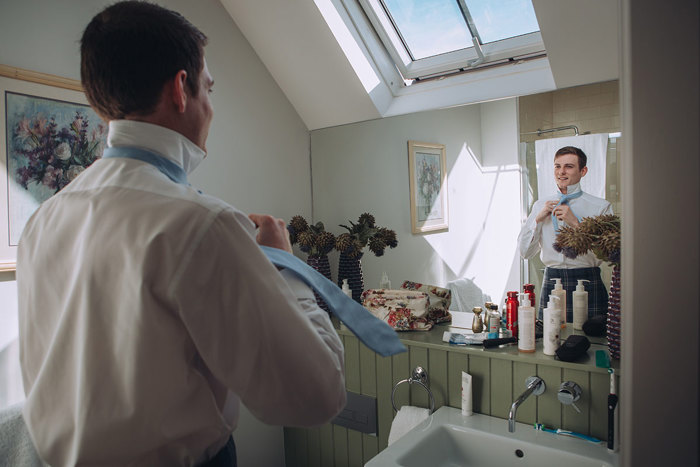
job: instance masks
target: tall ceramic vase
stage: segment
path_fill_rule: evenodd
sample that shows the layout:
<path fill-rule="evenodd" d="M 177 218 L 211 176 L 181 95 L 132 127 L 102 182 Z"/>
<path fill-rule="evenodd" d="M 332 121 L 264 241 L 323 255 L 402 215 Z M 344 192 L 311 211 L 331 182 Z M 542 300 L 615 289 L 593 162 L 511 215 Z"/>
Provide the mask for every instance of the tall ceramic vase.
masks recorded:
<path fill-rule="evenodd" d="M 361 295 L 364 289 L 363 275 L 362 271 L 361 262 L 362 253 L 357 257 L 353 258 L 341 252 L 339 260 L 338 279 L 338 285 L 342 287 L 343 279 L 346 279 L 352 292 L 352 298 L 359 303 L 361 303 Z"/>
<path fill-rule="evenodd" d="M 614 265 L 613 267 L 609 298 L 607 321 L 607 333 L 608 345 L 611 358 L 615 359 L 619 359 L 621 349 L 620 345 L 621 315 L 620 298 L 621 300 L 620 283 L 620 265 Z"/>
<path fill-rule="evenodd" d="M 332 281 L 331 272 L 329 261 L 327 255 L 324 255 L 320 257 L 313 257 L 309 256 L 307 259 L 307 264 L 312 267 L 328 279 Z M 314 293 L 315 297 L 319 307 L 328 312 L 331 312 L 328 306 L 323 300 L 315 291 Z"/>

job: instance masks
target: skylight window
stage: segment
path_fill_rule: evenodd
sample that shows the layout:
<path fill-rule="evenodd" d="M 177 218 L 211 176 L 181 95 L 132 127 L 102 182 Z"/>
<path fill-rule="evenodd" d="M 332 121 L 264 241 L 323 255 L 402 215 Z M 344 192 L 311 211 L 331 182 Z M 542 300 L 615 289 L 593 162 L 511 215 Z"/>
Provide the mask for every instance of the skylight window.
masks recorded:
<path fill-rule="evenodd" d="M 421 79 L 534 56 L 544 56 L 544 47 L 531 0 L 358 0 L 404 80 Z"/>

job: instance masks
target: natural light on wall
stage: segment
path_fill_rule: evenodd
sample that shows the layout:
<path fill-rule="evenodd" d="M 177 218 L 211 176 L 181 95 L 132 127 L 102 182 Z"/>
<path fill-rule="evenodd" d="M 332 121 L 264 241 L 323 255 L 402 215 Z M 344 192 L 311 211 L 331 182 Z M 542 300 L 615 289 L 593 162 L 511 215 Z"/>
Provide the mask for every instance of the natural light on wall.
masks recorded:
<path fill-rule="evenodd" d="M 369 62 L 340 16 L 331 0 L 313 0 L 328 25 L 341 48 L 361 82 L 366 92 L 370 93 L 374 88 L 380 84 L 380 80 Z"/>

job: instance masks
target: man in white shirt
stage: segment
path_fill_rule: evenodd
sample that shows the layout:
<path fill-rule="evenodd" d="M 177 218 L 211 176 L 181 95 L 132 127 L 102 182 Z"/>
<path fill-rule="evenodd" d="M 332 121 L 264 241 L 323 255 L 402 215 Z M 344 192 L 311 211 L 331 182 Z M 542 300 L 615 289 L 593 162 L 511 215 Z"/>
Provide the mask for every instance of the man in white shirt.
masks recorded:
<path fill-rule="evenodd" d="M 529 259 L 539 252 L 542 261 L 546 267 L 540 298 L 539 313 L 540 317 L 555 283 L 553 279 L 560 278 L 563 286 L 567 293 L 567 322 L 573 321 L 571 295 L 580 279 L 588 280 L 584 287 L 589 293 L 589 317 L 607 313 L 608 294 L 600 275 L 600 260 L 590 251 L 575 258 L 569 258 L 553 248 L 559 225 L 566 225 L 574 227 L 578 225 L 580 219 L 605 214 L 613 214 L 610 202 L 581 191 L 580 184 L 581 179 L 588 171 L 586 154 L 580 149 L 572 146 L 566 146 L 558 150 L 554 157 L 554 176 L 559 192 L 556 196 L 544 197 L 534 203 L 530 215 L 522 228 L 518 239 L 520 253 L 523 258 Z"/>
<path fill-rule="evenodd" d="M 269 216 L 244 214 L 224 202 L 198 192 L 186 183 L 186 175 L 206 156 L 205 143 L 213 114 L 209 96 L 213 83 L 204 59 L 205 35 L 177 13 L 152 4 L 128 1 L 109 6 L 90 21 L 81 40 L 81 78 L 91 105 L 109 124 L 108 148 L 104 156 L 38 209 L 26 226 L 19 246 L 17 272 L 22 373 L 27 398 L 23 416 L 39 456 L 50 465 L 231 466 L 237 462 L 231 434 L 236 427 L 240 400 L 261 422 L 289 426 L 314 426 L 330 421 L 345 405 L 343 347 L 326 313 L 317 306 L 312 290 L 286 270 L 277 271 L 257 244 L 292 251 L 284 221 Z M 151 160 L 107 156 L 108 151 L 146 154 Z"/>

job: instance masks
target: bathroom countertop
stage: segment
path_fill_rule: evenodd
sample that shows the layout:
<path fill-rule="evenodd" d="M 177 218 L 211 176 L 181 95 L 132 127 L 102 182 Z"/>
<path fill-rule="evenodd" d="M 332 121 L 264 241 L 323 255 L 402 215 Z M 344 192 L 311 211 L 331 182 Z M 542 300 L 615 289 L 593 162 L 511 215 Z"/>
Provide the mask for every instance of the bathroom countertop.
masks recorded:
<path fill-rule="evenodd" d="M 434 326 L 430 331 L 411 331 L 398 333 L 401 340 L 406 345 L 436 349 L 482 356 L 489 358 L 509 360 L 527 363 L 539 364 L 577 370 L 582 370 L 595 373 L 607 373 L 607 369 L 596 367 L 595 350 L 607 350 L 607 340 L 603 338 L 587 337 L 591 343 L 586 355 L 575 362 L 564 362 L 553 356 L 543 354 L 542 338 L 536 340 L 536 351 L 532 353 L 523 353 L 518 351 L 516 344 L 512 344 L 486 349 L 479 345 L 469 345 L 465 346 L 450 344 L 442 340 L 444 332 L 461 332 L 465 329 L 450 326 L 448 323 Z M 573 333 L 584 335 L 581 331 L 574 331 L 571 325 L 562 330 L 561 340 L 564 340 Z M 612 366 L 619 376 L 619 360 L 612 360 Z M 343 335 L 353 335 L 346 329 L 339 329 L 338 334 Z"/>

